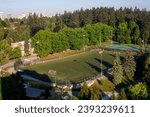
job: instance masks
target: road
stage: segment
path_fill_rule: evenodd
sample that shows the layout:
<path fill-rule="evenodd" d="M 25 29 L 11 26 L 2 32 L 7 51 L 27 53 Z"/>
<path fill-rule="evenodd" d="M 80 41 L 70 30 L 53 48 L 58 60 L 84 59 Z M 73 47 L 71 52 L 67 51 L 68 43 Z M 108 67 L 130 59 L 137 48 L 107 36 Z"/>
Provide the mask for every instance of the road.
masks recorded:
<path fill-rule="evenodd" d="M 0 66 L 1 68 L 5 69 L 9 67 L 13 67 L 15 62 L 15 60 L 12 60 L 7 63 L 7 64 Z"/>

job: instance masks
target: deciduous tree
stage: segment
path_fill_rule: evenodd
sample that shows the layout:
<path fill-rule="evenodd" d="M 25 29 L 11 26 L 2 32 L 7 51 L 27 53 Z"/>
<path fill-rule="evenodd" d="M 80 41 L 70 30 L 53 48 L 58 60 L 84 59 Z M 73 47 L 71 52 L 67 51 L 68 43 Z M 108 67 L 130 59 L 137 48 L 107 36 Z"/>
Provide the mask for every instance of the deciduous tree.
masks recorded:
<path fill-rule="evenodd" d="M 148 89 L 146 83 L 139 82 L 139 83 L 131 87 L 129 90 L 130 95 L 133 100 L 141 100 L 149 98 L 148 97 Z"/>

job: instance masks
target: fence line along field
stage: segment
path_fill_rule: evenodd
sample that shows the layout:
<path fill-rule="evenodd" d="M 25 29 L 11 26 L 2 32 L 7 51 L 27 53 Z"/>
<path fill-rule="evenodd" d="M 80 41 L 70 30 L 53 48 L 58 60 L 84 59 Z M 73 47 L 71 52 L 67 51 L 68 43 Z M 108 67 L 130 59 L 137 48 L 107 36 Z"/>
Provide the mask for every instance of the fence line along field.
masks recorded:
<path fill-rule="evenodd" d="M 77 56 L 69 57 L 64 59 L 48 62 L 47 62 L 40 64 L 25 67 L 22 69 L 29 71 L 28 74 L 29 75 L 35 77 L 47 76 L 48 77 L 52 80 L 56 79 L 57 80 L 67 81 L 76 82 L 80 81 L 86 78 L 89 78 L 96 74 L 100 74 L 101 68 L 100 70 L 101 62 L 100 57 L 101 55 L 96 51 L 88 51 L 90 52 L 86 52 Z M 115 56 L 111 53 L 113 52 L 105 51 L 104 51 L 102 55 L 102 65 L 103 70 L 108 68 L 111 67 Z M 37 75 L 41 74 L 40 75 L 40 76 Z M 52 78 L 53 76 L 53 79 Z"/>

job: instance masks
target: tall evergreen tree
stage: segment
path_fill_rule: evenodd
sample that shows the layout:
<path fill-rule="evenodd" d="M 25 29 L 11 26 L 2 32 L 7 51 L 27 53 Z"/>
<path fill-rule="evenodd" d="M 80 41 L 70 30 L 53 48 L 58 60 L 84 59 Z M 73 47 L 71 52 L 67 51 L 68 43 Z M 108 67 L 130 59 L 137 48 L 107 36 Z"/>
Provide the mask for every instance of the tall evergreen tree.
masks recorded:
<path fill-rule="evenodd" d="M 124 71 L 124 78 L 133 80 L 134 75 L 136 70 L 136 63 L 134 59 L 133 53 L 131 51 L 127 51 L 124 59 L 123 69 Z"/>
<path fill-rule="evenodd" d="M 121 61 L 119 55 L 117 55 L 114 61 L 113 66 L 114 64 L 113 69 L 113 78 L 114 76 L 113 81 L 116 86 L 117 85 L 121 83 L 123 78 L 123 68 L 121 64 Z"/>
<path fill-rule="evenodd" d="M 93 100 L 100 100 L 101 98 L 101 89 L 98 83 L 96 81 L 90 88 L 90 99 Z"/>
<path fill-rule="evenodd" d="M 120 93 L 117 99 L 120 100 L 127 100 L 127 97 L 124 89 L 121 89 Z"/>
<path fill-rule="evenodd" d="M 80 91 L 78 95 L 78 98 L 81 100 L 88 100 L 89 98 L 89 92 L 90 94 L 88 86 L 85 81 L 83 85 L 83 86 Z"/>
<path fill-rule="evenodd" d="M 148 83 L 149 85 L 150 83 L 150 56 L 149 54 L 144 63 L 144 72 L 143 70 L 144 81 Z"/>

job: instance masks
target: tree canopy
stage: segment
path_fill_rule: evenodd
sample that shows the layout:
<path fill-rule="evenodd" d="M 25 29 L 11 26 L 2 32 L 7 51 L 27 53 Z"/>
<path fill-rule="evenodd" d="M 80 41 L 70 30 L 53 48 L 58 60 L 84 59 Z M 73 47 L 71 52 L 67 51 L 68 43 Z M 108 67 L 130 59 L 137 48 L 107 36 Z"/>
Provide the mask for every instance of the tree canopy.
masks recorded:
<path fill-rule="evenodd" d="M 148 88 L 146 84 L 141 82 L 139 82 L 139 83 L 133 86 L 129 89 L 130 95 L 133 100 L 141 100 L 149 98 L 148 97 Z"/>

